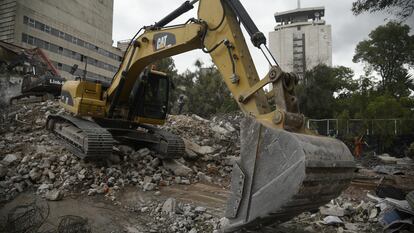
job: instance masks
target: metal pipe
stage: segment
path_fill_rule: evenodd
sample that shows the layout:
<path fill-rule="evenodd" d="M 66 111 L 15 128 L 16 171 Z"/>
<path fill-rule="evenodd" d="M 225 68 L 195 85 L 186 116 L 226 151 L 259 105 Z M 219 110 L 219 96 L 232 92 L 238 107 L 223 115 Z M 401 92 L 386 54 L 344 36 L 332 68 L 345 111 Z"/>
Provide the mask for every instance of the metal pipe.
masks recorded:
<path fill-rule="evenodd" d="M 182 5 L 172 12 L 165 17 L 163 18 L 152 26 L 154 28 L 160 28 L 165 26 L 183 14 L 189 11 L 194 8 L 194 4 L 198 2 L 200 0 L 194 0 L 192 1 L 187 1 L 182 4 Z"/>

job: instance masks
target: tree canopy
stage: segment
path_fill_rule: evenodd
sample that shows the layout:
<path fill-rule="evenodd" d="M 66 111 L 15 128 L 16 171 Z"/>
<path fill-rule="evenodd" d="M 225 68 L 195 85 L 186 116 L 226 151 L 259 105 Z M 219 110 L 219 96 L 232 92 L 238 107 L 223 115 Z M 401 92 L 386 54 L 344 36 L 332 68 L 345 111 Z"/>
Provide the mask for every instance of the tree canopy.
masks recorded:
<path fill-rule="evenodd" d="M 357 45 L 353 61 L 356 62 L 363 62 L 379 74 L 381 78 L 381 86 L 383 91 L 387 91 L 397 97 L 406 96 L 410 94 L 410 91 L 414 90 L 411 76 L 409 74 L 407 68 L 414 66 L 414 36 L 409 36 L 410 26 L 395 22 L 388 22 L 386 25 L 380 26 L 374 30 L 369 35 L 369 39 L 362 41 Z"/>
<path fill-rule="evenodd" d="M 353 1 L 352 10 L 355 15 L 358 15 L 364 12 L 370 12 L 387 11 L 387 12 L 395 15 L 401 19 L 401 20 L 405 20 L 410 17 L 413 13 L 414 9 L 414 0 L 358 0 L 354 2 Z"/>

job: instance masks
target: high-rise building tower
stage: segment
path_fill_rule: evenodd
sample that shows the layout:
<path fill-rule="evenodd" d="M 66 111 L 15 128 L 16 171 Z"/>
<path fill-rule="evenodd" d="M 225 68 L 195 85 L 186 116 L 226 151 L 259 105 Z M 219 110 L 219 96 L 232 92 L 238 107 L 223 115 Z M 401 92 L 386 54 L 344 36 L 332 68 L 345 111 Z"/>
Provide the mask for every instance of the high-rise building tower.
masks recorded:
<path fill-rule="evenodd" d="M 113 0 L 10 0 L 0 0 L 0 40 L 16 44 L 27 48 L 38 47 L 43 49 L 64 77 L 71 79 L 73 77 L 69 72 L 73 65 L 77 64 L 79 68 L 76 74 L 81 75 L 87 61 L 87 76 L 98 79 L 107 80 L 111 79 L 118 68 L 122 57 L 122 51 L 112 46 L 113 4 Z"/>
<path fill-rule="evenodd" d="M 330 66 L 332 65 L 332 45 L 331 26 L 326 24 L 324 17 L 325 11 L 324 7 L 304 8 L 300 8 L 300 3 L 298 0 L 298 9 L 275 13 L 276 25 L 275 30 L 269 34 L 269 46 L 272 53 L 276 58 L 281 67 L 284 71 L 297 73 L 301 78 L 307 70 L 311 69 L 321 63 Z"/>

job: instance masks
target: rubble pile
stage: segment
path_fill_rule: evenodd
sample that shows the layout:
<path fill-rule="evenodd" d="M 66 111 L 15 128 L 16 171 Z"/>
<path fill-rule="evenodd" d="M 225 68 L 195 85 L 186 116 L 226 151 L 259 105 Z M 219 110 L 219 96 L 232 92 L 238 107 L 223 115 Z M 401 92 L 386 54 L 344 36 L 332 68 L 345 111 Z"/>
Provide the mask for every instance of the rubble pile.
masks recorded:
<path fill-rule="evenodd" d="M 152 202 L 148 205 L 139 205 L 132 207 L 126 207 L 132 213 L 140 215 L 147 215 L 150 217 L 146 223 L 147 231 L 150 232 L 158 232 L 162 233 L 167 232 L 189 232 L 193 233 L 202 232 L 212 232 L 220 227 L 220 219 L 216 216 L 208 211 L 206 207 L 200 206 L 195 206 L 191 204 L 181 202 L 173 198 L 169 198 L 163 202 Z"/>
<path fill-rule="evenodd" d="M 209 207 L 181 201 L 172 197 L 156 198 L 161 195 L 164 187 L 174 185 L 191 188 L 196 183 L 210 184 L 229 191 L 230 175 L 234 162 L 238 159 L 240 151 L 239 124 L 243 115 L 238 113 L 216 116 L 210 119 L 205 119 L 195 115 L 170 116 L 166 124 L 161 127 L 183 138 L 186 145 L 186 153 L 183 158 L 175 160 L 161 160 L 156 152 L 146 148 L 139 148 L 118 144 L 114 146 L 112 157 L 104 161 L 85 162 L 70 153 L 56 137 L 45 129 L 46 117 L 51 114 L 60 114 L 64 112 L 55 101 L 29 104 L 0 109 L 0 204 L 13 200 L 16 195 L 25 191 L 31 191 L 49 201 L 58 201 L 70 196 L 92 196 L 97 199 L 101 197 L 114 205 L 121 206 L 133 215 L 146 220 L 140 225 L 145 225 L 147 232 L 214 232 L 227 223 L 227 219 L 223 218 Z M 386 155 L 381 156 L 371 155 L 362 158 L 352 186 L 357 186 L 370 190 L 370 197 L 365 194 L 350 195 L 349 191 L 313 213 L 304 213 L 285 223 L 267 232 L 373 232 L 382 230 L 387 226 L 383 219 L 391 213 L 386 207 L 395 206 L 390 204 L 390 197 L 382 195 L 387 192 L 375 193 L 376 188 L 386 185 L 400 188 L 405 191 L 414 189 L 414 181 L 413 162 L 408 159 L 396 159 Z M 151 194 L 154 198 L 149 202 L 125 205 L 118 198 L 127 187 Z"/>
<path fill-rule="evenodd" d="M 45 130 L 46 117 L 50 114 L 59 114 L 63 112 L 57 103 L 51 101 L 42 103 L 24 105 L 4 113 L 8 122 L 1 125 L 0 149 L 2 153 L 0 160 L 0 194 L 3 201 L 10 200 L 14 196 L 28 188 L 34 188 L 40 194 L 51 200 L 58 200 L 69 193 L 74 191 L 89 195 L 104 194 L 114 201 L 116 192 L 123 187 L 130 185 L 136 186 L 145 191 L 153 191 L 159 189 L 159 186 L 166 186 L 174 184 L 183 184 L 187 185 L 197 182 L 213 182 L 224 186 L 228 186 L 228 178 L 232 165 L 238 154 L 238 145 L 233 142 L 238 142 L 238 132 L 230 123 L 222 118 L 210 121 L 197 116 L 172 116 L 164 127 L 184 138 L 187 146 L 187 155 L 185 159 L 173 160 L 160 160 L 155 152 L 145 148 L 133 148 L 126 145 L 116 145 L 112 157 L 107 161 L 85 163 L 66 150 L 61 142 L 52 134 Z"/>

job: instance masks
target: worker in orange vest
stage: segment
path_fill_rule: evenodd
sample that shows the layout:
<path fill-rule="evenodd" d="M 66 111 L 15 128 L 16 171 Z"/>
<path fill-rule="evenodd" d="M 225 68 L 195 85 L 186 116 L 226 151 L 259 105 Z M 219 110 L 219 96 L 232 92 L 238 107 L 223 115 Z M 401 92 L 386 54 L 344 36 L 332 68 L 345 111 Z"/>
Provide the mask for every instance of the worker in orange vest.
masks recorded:
<path fill-rule="evenodd" d="M 354 142 L 355 146 L 354 151 L 354 155 L 356 158 L 360 158 L 362 154 L 363 150 L 363 146 L 364 144 L 367 145 L 367 144 L 363 139 L 364 135 L 363 135 L 359 137 L 355 137 L 355 141 Z"/>

